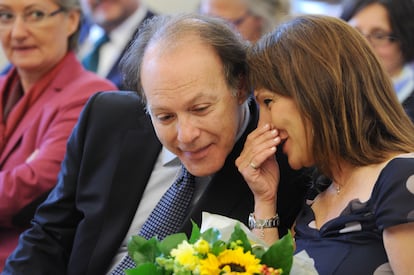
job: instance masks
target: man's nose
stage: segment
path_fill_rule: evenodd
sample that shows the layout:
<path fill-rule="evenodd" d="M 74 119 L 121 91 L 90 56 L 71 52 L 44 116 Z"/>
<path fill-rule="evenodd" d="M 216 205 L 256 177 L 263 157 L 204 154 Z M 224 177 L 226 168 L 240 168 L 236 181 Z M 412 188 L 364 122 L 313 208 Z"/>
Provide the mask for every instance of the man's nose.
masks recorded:
<path fill-rule="evenodd" d="M 200 131 L 198 126 L 194 119 L 187 117 L 185 118 L 179 118 L 177 126 L 177 138 L 180 142 L 185 143 L 189 143 L 199 136 Z"/>

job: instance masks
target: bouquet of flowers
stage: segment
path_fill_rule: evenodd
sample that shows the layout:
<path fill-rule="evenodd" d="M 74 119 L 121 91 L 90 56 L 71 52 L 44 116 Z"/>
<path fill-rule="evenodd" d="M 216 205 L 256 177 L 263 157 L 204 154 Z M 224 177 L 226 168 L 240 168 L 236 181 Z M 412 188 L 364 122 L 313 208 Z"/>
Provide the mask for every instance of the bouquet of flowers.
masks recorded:
<path fill-rule="evenodd" d="M 133 236 L 128 244 L 128 253 L 135 262 L 137 267 L 126 271 L 126 275 L 168 275 L 220 275 L 224 274 L 267 275 L 290 274 L 293 262 L 294 242 L 290 233 L 269 247 L 265 245 L 251 233 L 243 224 L 222 216 L 203 213 L 203 224 L 201 229 L 194 222 L 192 233 L 189 239 L 184 233 L 173 234 L 160 241 L 155 237 L 147 240 L 139 236 Z M 210 227 L 207 221 L 207 228 L 203 229 L 204 220 L 212 221 L 217 227 Z M 230 221 L 232 232 L 229 227 L 228 221 Z M 219 224 L 223 225 L 219 231 Z M 217 224 L 217 217 L 220 222 Z"/>

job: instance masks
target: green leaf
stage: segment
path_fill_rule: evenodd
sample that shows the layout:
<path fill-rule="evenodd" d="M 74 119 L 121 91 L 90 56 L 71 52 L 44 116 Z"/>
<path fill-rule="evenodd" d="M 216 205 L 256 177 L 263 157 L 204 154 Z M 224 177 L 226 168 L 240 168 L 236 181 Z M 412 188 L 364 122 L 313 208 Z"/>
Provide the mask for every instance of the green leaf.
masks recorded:
<path fill-rule="evenodd" d="M 239 223 L 238 222 L 235 226 L 234 230 L 230 237 L 229 242 L 229 243 L 234 242 L 235 242 L 243 247 L 244 251 L 244 252 L 251 251 L 252 249 L 249 239 L 248 239 L 246 234 L 241 228 Z"/>
<path fill-rule="evenodd" d="M 278 268 L 282 268 L 284 274 L 289 274 L 293 263 L 294 243 L 293 238 L 289 230 L 288 234 L 276 242 L 263 254 L 261 262 L 266 265 L 271 267 Z"/>
<path fill-rule="evenodd" d="M 192 230 L 191 235 L 189 241 L 190 244 L 194 244 L 200 237 L 200 229 L 198 225 L 192 220 L 191 219 L 192 225 Z"/>
<path fill-rule="evenodd" d="M 140 264 L 149 262 L 151 263 L 155 261 L 155 258 L 161 254 L 161 252 L 158 247 L 158 240 L 154 237 L 148 240 L 142 237 L 136 235 L 131 237 L 130 241 L 128 243 L 128 252 L 130 256 L 134 261 L 137 265 Z"/>
<path fill-rule="evenodd" d="M 211 254 L 212 253 L 217 256 L 218 255 L 222 252 L 227 249 L 227 243 L 221 240 L 219 240 L 215 242 L 212 244 L 211 250 Z"/>
<path fill-rule="evenodd" d="M 143 244 L 147 242 L 148 241 L 144 238 L 140 236 L 136 235 L 133 235 L 128 242 L 128 250 L 129 252 L 139 250 L 139 249 Z"/>
<path fill-rule="evenodd" d="M 162 269 L 158 268 L 155 264 L 151 263 L 146 263 L 132 269 L 125 270 L 126 275 L 163 275 L 163 273 Z"/>
<path fill-rule="evenodd" d="M 164 238 L 159 244 L 159 248 L 162 254 L 165 255 L 170 255 L 170 251 L 174 248 L 175 248 L 185 240 L 187 240 L 187 237 L 185 233 L 178 233 L 176 234 L 170 235 Z"/>
<path fill-rule="evenodd" d="M 262 259 L 263 255 L 266 251 L 266 249 L 262 246 L 264 245 L 257 244 L 256 245 L 252 245 L 252 254 L 254 254 L 258 259 Z"/>

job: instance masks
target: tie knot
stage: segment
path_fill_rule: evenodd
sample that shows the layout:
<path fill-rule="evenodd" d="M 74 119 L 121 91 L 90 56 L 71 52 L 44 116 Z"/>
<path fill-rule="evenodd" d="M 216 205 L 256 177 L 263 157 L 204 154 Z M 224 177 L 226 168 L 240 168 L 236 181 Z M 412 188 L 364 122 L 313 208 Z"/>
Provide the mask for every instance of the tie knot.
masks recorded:
<path fill-rule="evenodd" d="M 105 32 L 105 34 L 95 41 L 92 51 L 87 55 L 83 58 L 82 63 L 86 69 L 95 72 L 97 72 L 99 63 L 100 53 L 100 48 L 111 39 L 109 37 Z"/>
<path fill-rule="evenodd" d="M 182 183 L 185 185 L 193 185 L 195 181 L 195 176 L 190 173 L 185 167 L 182 164 L 180 174 L 176 181 L 177 184 Z"/>
<path fill-rule="evenodd" d="M 99 48 L 106 43 L 110 41 L 110 38 L 109 37 L 105 32 L 100 38 L 96 40 L 94 44 L 94 48 Z"/>
<path fill-rule="evenodd" d="M 186 167 L 182 165 L 181 168 L 181 176 L 187 178 L 194 178 L 194 175 L 191 174 L 186 168 Z"/>

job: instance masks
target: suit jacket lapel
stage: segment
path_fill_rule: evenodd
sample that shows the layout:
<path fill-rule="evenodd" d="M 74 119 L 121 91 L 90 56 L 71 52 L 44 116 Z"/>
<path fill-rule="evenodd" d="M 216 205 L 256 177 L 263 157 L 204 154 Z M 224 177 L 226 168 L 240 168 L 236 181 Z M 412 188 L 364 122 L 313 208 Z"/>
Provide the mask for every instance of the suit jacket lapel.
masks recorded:
<path fill-rule="evenodd" d="M 120 148 L 121 152 L 119 158 L 109 196 L 107 208 L 108 210 L 105 214 L 101 233 L 94 252 L 91 256 L 91 266 L 95 267 L 102 266 L 102 262 L 110 262 L 114 256 L 128 231 L 135 214 L 155 162 L 161 149 L 161 145 L 158 140 L 150 123 L 149 119 L 145 114 L 139 117 L 140 121 L 135 124 L 141 128 L 132 129 L 127 132 Z"/>

